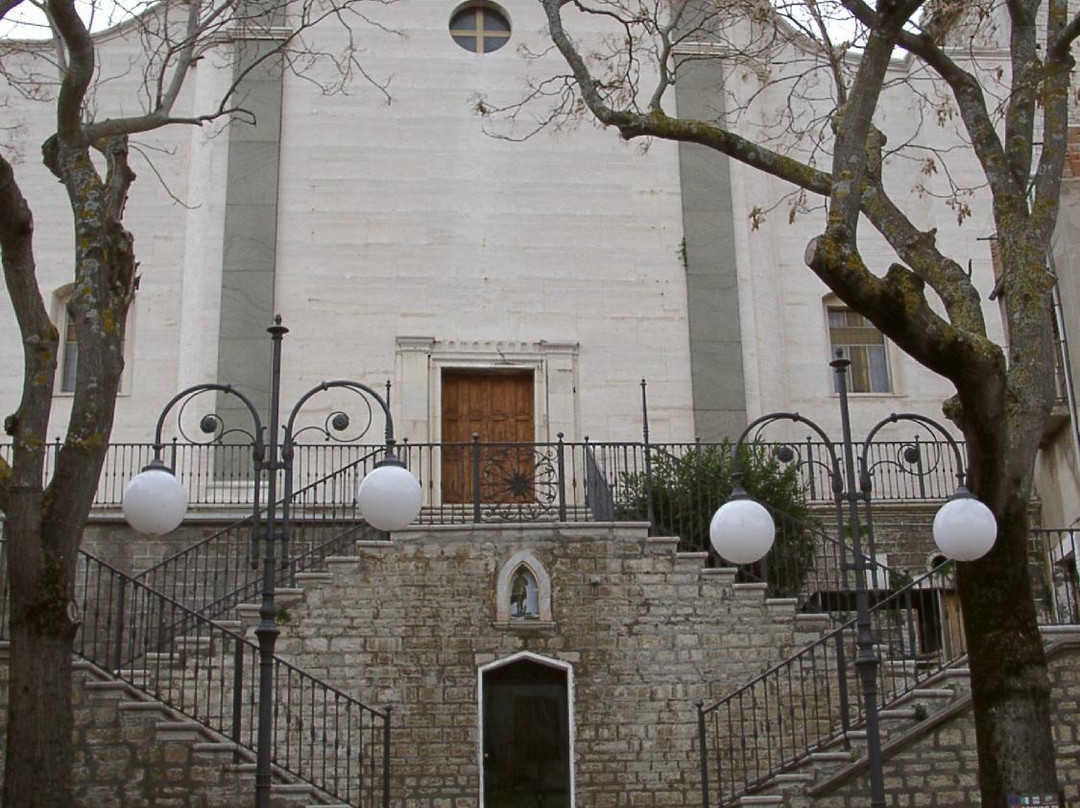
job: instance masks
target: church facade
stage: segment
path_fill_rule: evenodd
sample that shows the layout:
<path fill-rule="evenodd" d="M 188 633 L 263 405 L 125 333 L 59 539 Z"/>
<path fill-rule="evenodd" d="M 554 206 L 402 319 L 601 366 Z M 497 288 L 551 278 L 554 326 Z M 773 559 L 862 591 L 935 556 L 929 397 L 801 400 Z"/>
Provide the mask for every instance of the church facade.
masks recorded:
<path fill-rule="evenodd" d="M 405 12 L 387 6 L 362 33 L 364 72 L 381 86 L 358 81 L 335 95 L 322 90 L 334 78 L 317 65 L 302 77 L 272 61 L 248 77 L 240 100 L 249 122 L 169 126 L 133 141 L 136 174 L 126 220 L 135 238 L 141 280 L 127 328 L 127 365 L 113 438 L 120 441 L 149 440 L 159 408 L 176 389 L 212 379 L 266 396 L 268 354 L 265 330 L 277 313 L 290 330 L 282 369 L 287 402 L 325 378 L 351 378 L 379 386 L 389 378 L 399 435 L 417 443 L 467 439 L 473 430 L 491 440 L 625 440 L 641 435 L 640 380 L 649 383 L 650 427 L 655 440 L 713 440 L 737 434 L 749 417 L 773 410 L 799 411 L 827 425 L 839 425 L 829 361 L 837 348 L 851 356 L 856 435 L 892 411 L 916 411 L 938 417 L 949 385 L 921 368 L 832 296 L 802 263 L 805 246 L 822 225 L 823 211 L 812 209 L 789 216 L 785 185 L 701 148 L 664 142 L 626 143 L 584 118 L 537 128 L 542 108 L 525 107 L 513 121 L 494 112 L 518 102 L 536 82 L 565 69 L 545 50 L 542 12 L 532 4 L 457 6 L 418 0 Z M 36 149 L 51 125 L 51 105 L 16 98 L 6 89 L 15 126 L 4 131 L 35 214 L 41 288 L 63 333 L 70 285 L 71 227 L 62 189 L 40 164 Z M 905 160 L 888 165 L 912 191 L 901 201 L 918 223 L 967 256 L 991 323 L 1001 321 L 993 300 L 992 224 L 984 205 L 960 226 L 948 207 L 929 204 L 918 189 L 931 181 Z M 94 101 L 98 117 L 128 113 L 144 92 L 138 20 L 99 35 L 102 55 Z M 714 114 L 718 99 L 736 103 L 755 92 L 784 103 L 765 77 L 737 61 L 717 60 L 687 73 L 671 101 L 685 114 Z M 176 116 L 197 116 L 235 77 L 234 41 L 223 37 L 199 60 L 183 90 Z M 904 138 L 918 98 L 900 99 L 880 124 L 891 137 Z M 14 408 L 21 371 L 17 351 L 4 356 L 2 407 Z M 328 23 L 308 32 L 322 53 L 341 51 L 344 33 Z M 69 377 L 60 378 L 52 430 L 64 433 Z M 460 424 L 450 412 L 461 396 L 489 408 Z M 867 243 L 867 259 L 888 266 L 886 246 Z M 9 345 L 19 337 L 9 313 L 0 323 Z M 61 357 L 62 376 L 73 368 L 73 347 Z M 749 134 L 763 123 L 749 118 L 741 123 Z M 897 79 L 911 67 L 897 62 Z"/>
<path fill-rule="evenodd" d="M 412 447 L 480 443 L 639 442 L 711 442 L 736 437 L 748 421 L 770 411 L 800 412 L 840 437 L 838 399 L 829 362 L 838 351 L 850 360 L 851 411 L 856 440 L 892 412 L 918 412 L 939 420 L 949 384 L 918 365 L 838 299 L 804 266 L 804 247 L 822 229 L 825 211 L 791 200 L 792 188 L 698 146 L 623 141 L 586 118 L 544 120 L 543 104 L 514 105 L 566 69 L 549 50 L 541 10 L 532 0 L 410 0 L 366 9 L 360 79 L 329 93 L 336 76 L 320 59 L 302 67 L 271 59 L 243 78 L 243 121 L 172 125 L 132 140 L 134 183 L 125 220 L 134 237 L 141 279 L 125 331 L 126 366 L 113 434 L 116 443 L 149 443 L 162 406 L 179 390 L 204 381 L 235 385 L 263 407 L 269 394 L 269 326 L 279 314 L 286 328 L 281 385 L 286 406 L 326 379 L 358 379 L 387 396 L 399 439 Z M 646 527 L 593 518 L 592 524 L 418 526 L 386 540 L 361 540 L 348 559 L 332 556 L 302 584 L 282 623 L 279 656 L 345 691 L 394 708 L 394 803 L 435 808 L 515 808 L 512 784 L 528 779 L 557 806 L 692 805 L 704 783 L 695 702 L 712 702 L 823 636 L 829 619 L 720 567 Z M 64 434 L 78 349 L 68 336 L 73 231 L 64 190 L 39 162 L 38 145 L 53 126 L 48 83 L 39 101 L 0 85 L 0 102 L 11 122 L 0 134 L 35 214 L 39 284 L 62 337 L 52 431 Z M 1047 428 L 1037 484 L 1042 525 L 1065 528 L 1080 517 L 1076 411 L 1068 336 L 1080 332 L 1080 296 L 1071 266 L 1080 232 L 1080 188 L 1066 180 L 1054 259 L 1058 273 L 1061 404 Z M 973 204 L 970 217 L 927 201 L 936 189 L 917 163 L 896 159 L 884 166 L 909 191 L 899 204 L 969 266 L 995 339 L 1004 340 L 994 288 L 993 220 L 987 207 Z M 783 108 L 783 83 L 737 59 L 720 58 L 688 69 L 669 102 L 682 114 L 708 116 L 756 97 Z M 127 113 L 145 94 L 143 32 L 166 22 L 163 7 L 102 33 L 94 105 L 100 118 Z M 210 42 L 183 88 L 176 115 L 194 119 L 213 104 L 246 67 L 237 54 L 261 41 L 238 32 Z M 93 524 L 87 547 L 135 577 L 183 545 L 138 541 L 105 516 Z M 895 141 L 910 138 L 924 98 L 901 81 L 914 67 L 899 59 L 892 67 L 899 89 L 878 125 Z M 429 510 L 480 501 L 446 463 L 421 475 Z M 22 373 L 19 351 L 0 354 L 0 409 L 15 410 Z M 310 52 L 344 53 L 348 32 L 328 22 L 308 31 Z M 718 761 L 740 744 L 767 755 L 768 737 L 741 737 L 720 727 L 709 734 Z M 896 545 L 929 522 L 926 507 L 896 504 Z M 185 527 L 184 542 L 227 523 L 232 515 L 207 509 Z M 211 669 L 235 671 L 242 642 L 229 632 Z M 21 339 L 9 305 L 0 310 L 0 338 L 13 347 Z M 331 420 L 341 403 L 318 400 L 304 411 L 312 424 Z M 887 245 L 867 234 L 866 257 L 884 270 L 891 259 Z M 201 669 L 183 655 L 179 689 L 201 687 Z M 926 542 L 904 573 L 921 574 L 936 555 Z M 952 148 L 947 129 L 918 129 L 932 148 Z M 901 425 L 881 432 L 883 440 L 934 439 Z M 977 165 L 961 154 L 954 159 L 961 185 L 976 176 Z M 15 73 L 31 63 L 26 49 L 0 53 Z M 815 669 L 794 676 L 803 689 L 828 689 Z M 908 684 L 916 665 L 906 656 L 887 676 Z M 769 126 L 765 113 L 739 118 L 748 136 Z M 585 470 L 568 497 L 582 517 Z M 612 33 L 599 18 L 584 29 L 599 42 Z M 970 804 L 977 786 L 965 780 L 954 804 Z M 985 63 L 1006 62 L 1005 51 L 988 42 Z M 269 42 L 290 36 L 285 25 L 263 32 Z M 803 440 L 806 433 L 782 426 L 775 437 Z M 301 718 L 281 731 L 309 734 Z M 952 586 L 927 586 L 944 600 Z"/>

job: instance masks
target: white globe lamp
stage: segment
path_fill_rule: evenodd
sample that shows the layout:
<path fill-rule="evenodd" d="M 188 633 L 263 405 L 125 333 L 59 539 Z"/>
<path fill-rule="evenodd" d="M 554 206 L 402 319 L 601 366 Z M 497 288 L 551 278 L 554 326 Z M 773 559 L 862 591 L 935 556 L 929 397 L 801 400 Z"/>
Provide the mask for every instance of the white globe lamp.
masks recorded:
<path fill-rule="evenodd" d="M 156 459 L 129 482 L 125 489 L 122 500 L 122 509 L 126 520 L 138 532 L 151 535 L 162 535 L 170 532 L 180 525 L 185 515 L 188 502 L 187 494 L 173 473 L 160 460 Z"/>
<path fill-rule="evenodd" d="M 993 514 L 987 506 L 961 487 L 954 496 L 939 509 L 933 523 L 933 537 L 938 547 L 947 557 L 960 561 L 972 561 L 982 557 L 994 546 L 997 533 L 997 524 Z"/>
<path fill-rule="evenodd" d="M 763 558 L 772 546 L 775 535 L 775 527 L 772 517 L 765 507 L 749 497 L 740 489 L 736 489 L 731 498 L 716 511 L 710 525 L 710 539 L 715 550 L 724 559 L 735 564 L 746 564 L 753 563 Z"/>
<path fill-rule="evenodd" d="M 359 484 L 356 494 L 356 502 L 365 520 L 376 529 L 390 531 L 403 529 L 415 520 L 421 510 L 422 492 L 420 484 L 416 477 L 397 461 L 382 461 Z"/>

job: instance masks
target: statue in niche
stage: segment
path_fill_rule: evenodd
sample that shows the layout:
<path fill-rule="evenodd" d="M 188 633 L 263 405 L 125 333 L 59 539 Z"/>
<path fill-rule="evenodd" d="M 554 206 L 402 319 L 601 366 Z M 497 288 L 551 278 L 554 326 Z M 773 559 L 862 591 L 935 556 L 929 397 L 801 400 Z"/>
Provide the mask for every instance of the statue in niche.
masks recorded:
<path fill-rule="evenodd" d="M 539 620 L 538 597 L 538 590 L 535 577 L 530 569 L 523 564 L 514 573 L 511 579 L 510 590 L 510 616 L 512 620 Z"/>

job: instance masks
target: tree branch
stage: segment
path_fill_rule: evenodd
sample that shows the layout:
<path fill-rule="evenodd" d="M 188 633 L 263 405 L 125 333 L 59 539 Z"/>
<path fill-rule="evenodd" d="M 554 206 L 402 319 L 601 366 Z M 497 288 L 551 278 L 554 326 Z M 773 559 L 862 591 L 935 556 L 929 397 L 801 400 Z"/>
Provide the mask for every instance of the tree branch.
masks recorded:
<path fill-rule="evenodd" d="M 11 11 L 23 2 L 23 0 L 0 0 L 0 21 Z"/>
<path fill-rule="evenodd" d="M 57 107 L 57 134 L 63 139 L 73 139 L 81 136 L 83 102 L 94 73 L 95 55 L 93 40 L 77 12 L 73 0 L 48 0 L 47 7 L 52 21 L 69 54 L 69 62 L 63 76 Z"/>
<path fill-rule="evenodd" d="M 868 270 L 856 248 L 845 242 L 836 240 L 827 234 L 811 241 L 807 248 L 805 258 L 807 265 L 846 303 L 869 318 L 879 329 L 916 360 L 953 382 L 960 391 L 969 392 L 989 382 L 1003 378 L 1005 363 L 1000 347 L 985 338 L 956 327 L 942 318 L 930 307 L 924 293 L 923 281 L 912 271 L 898 264 L 892 265 L 883 279 Z"/>
<path fill-rule="evenodd" d="M 1037 232 L 1042 243 L 1049 244 L 1060 208 L 1061 177 L 1069 145 L 1070 77 L 1074 61 L 1067 51 L 1064 58 L 1054 57 L 1046 61 L 1043 98 L 1043 134 L 1044 146 L 1041 151 L 1035 176 L 1034 201 L 1031 212 L 1033 229 Z M 1051 0 L 1048 9 L 1048 41 L 1061 42 L 1066 31 L 1076 23 L 1076 18 L 1068 22 L 1067 0 Z"/>
<path fill-rule="evenodd" d="M 58 334 L 50 320 L 39 290 L 33 253 L 33 217 L 18 185 L 11 165 L 0 155 L 0 251 L 5 281 L 23 340 L 24 379 L 22 395 L 18 410 L 4 421 L 5 431 L 13 437 L 15 445 L 14 468 L 3 463 L 0 467 L 0 509 L 7 512 L 12 490 L 22 487 L 40 486 L 46 441 L 46 434 L 55 374 Z"/>
<path fill-rule="evenodd" d="M 1042 71 L 1036 48 L 1036 20 L 1030 10 L 1017 0 L 1011 0 L 1007 5 L 1011 19 L 1010 44 L 1009 49 L 1012 73 L 1012 89 L 1006 105 L 1005 124 L 1005 146 L 1006 158 L 1011 168 L 1016 184 L 1026 190 L 1031 169 L 1036 103 L 1042 77 Z"/>
<path fill-rule="evenodd" d="M 918 230 L 887 194 L 883 186 L 875 183 L 865 188 L 863 194 L 863 211 L 875 228 L 889 243 L 905 263 L 935 291 L 945 305 L 949 323 L 969 333 L 971 339 L 985 338 L 986 331 L 982 307 L 978 292 L 961 266 L 938 250 L 934 231 L 927 233 Z"/>
<path fill-rule="evenodd" d="M 970 136 L 972 146 L 982 166 L 993 194 L 997 197 L 1024 193 L 1025 186 L 1017 184 L 994 123 L 989 113 L 980 83 L 972 74 L 963 69 L 935 44 L 929 36 L 902 31 L 898 38 L 898 45 L 919 58 L 932 68 L 948 85 L 956 98 L 963 122 Z"/>
<path fill-rule="evenodd" d="M 683 142 L 700 144 L 806 189 L 822 195 L 829 195 L 832 183 L 830 175 L 723 128 L 701 121 L 673 118 L 658 110 L 645 114 L 614 109 L 606 103 L 601 88 L 563 27 L 560 12 L 564 0 L 542 0 L 553 40 L 570 67 L 586 105 L 601 123 L 616 127 L 624 139 L 653 136 Z"/>
<path fill-rule="evenodd" d="M 1077 13 L 1051 41 L 1047 51 L 1047 61 L 1058 61 L 1067 62 L 1071 68 L 1074 60 L 1070 52 L 1072 44 L 1080 34 L 1080 13 Z"/>

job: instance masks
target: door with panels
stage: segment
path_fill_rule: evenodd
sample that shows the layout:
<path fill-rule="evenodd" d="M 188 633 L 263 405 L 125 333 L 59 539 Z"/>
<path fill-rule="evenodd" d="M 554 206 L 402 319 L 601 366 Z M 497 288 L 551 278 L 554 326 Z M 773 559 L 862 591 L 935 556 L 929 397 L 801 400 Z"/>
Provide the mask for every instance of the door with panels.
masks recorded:
<path fill-rule="evenodd" d="M 442 374 L 442 497 L 444 503 L 517 503 L 530 501 L 533 496 L 535 423 L 534 410 L 534 375 L 532 370 L 497 370 L 443 369 Z M 478 436 L 480 442 L 474 443 L 474 435 Z"/>

